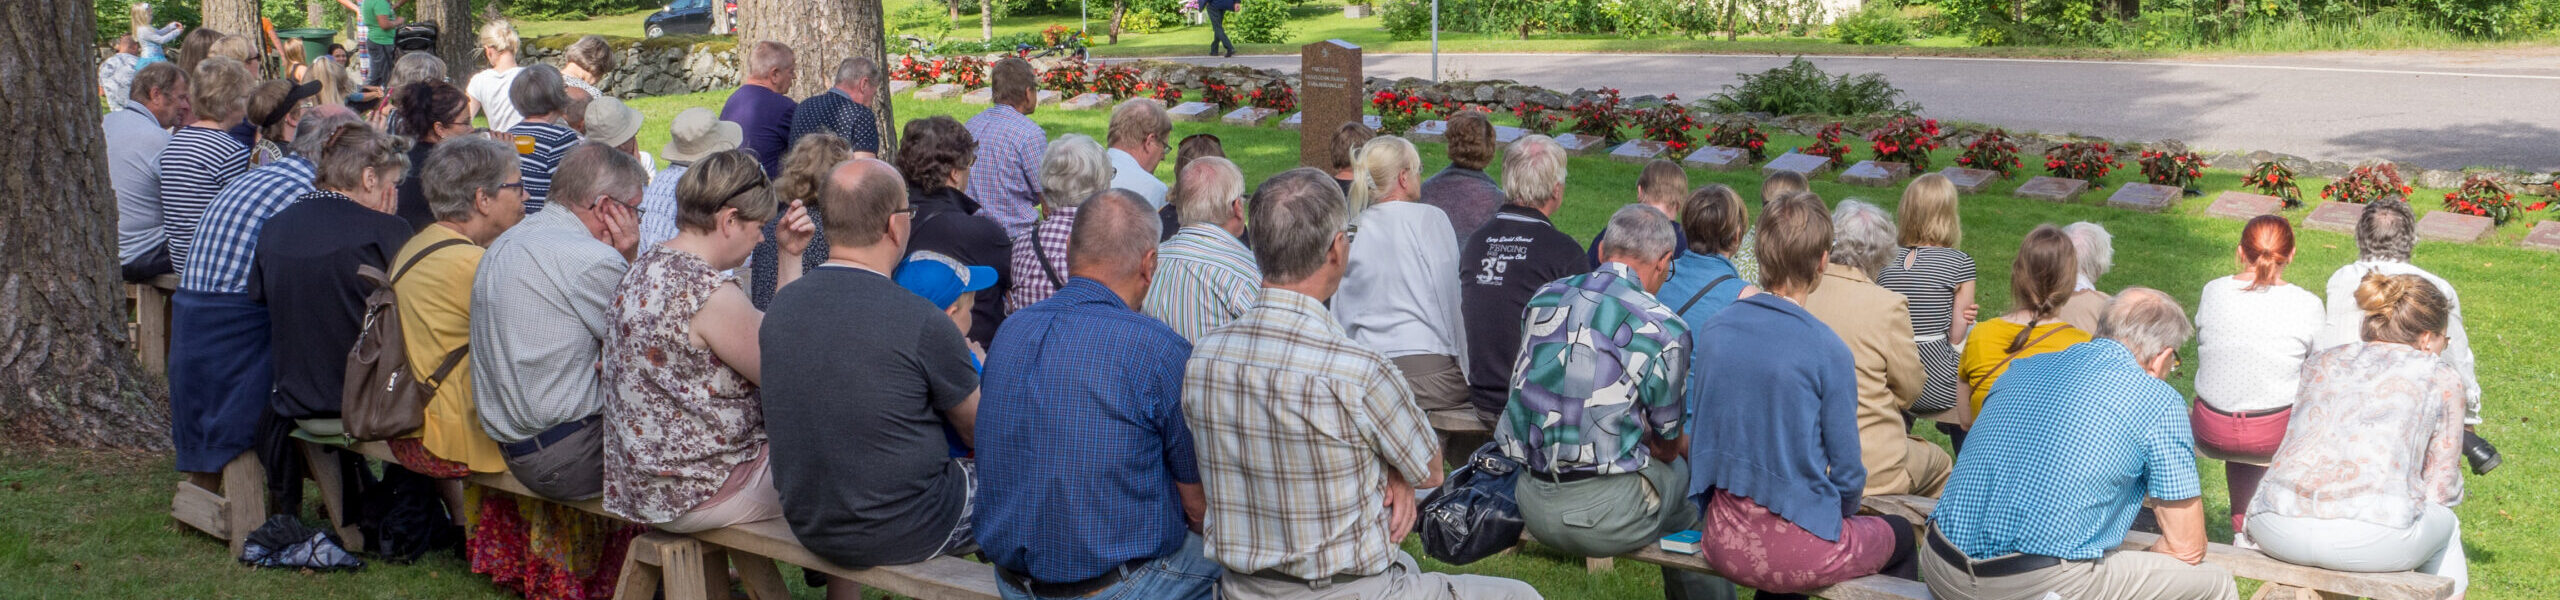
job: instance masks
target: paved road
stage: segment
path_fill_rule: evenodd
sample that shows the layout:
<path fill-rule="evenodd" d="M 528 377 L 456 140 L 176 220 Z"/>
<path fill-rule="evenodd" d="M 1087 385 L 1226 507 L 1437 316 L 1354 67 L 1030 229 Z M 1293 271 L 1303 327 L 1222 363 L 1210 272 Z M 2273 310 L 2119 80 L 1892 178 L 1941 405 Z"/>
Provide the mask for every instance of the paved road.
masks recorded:
<path fill-rule="evenodd" d="M 2137 62 L 2100 62 L 1954 58 L 1812 57 L 1819 66 L 1832 73 L 1882 73 L 1924 107 L 1925 116 L 1992 124 L 2016 130 L 2070 133 L 2134 140 L 2178 139 L 2205 150 L 2264 150 L 2348 162 L 2377 157 L 2430 168 L 2501 166 L 2560 171 L 2560 53 L 2530 51 L 2500 53 L 2326 53 L 2286 57 Z M 1617 87 L 1629 96 L 1673 93 L 1698 99 L 1736 81 L 1736 74 L 1783 66 L 1788 56 L 1451 54 L 1440 57 L 1443 76 L 1458 79 L 1506 79 L 1562 90 L 1584 87 Z M 1364 67 L 1369 77 L 1429 77 L 1430 55 L 1370 55 Z M 1190 57 L 1175 60 L 1198 63 L 1222 62 L 1295 70 L 1294 55 L 1227 58 Z"/>

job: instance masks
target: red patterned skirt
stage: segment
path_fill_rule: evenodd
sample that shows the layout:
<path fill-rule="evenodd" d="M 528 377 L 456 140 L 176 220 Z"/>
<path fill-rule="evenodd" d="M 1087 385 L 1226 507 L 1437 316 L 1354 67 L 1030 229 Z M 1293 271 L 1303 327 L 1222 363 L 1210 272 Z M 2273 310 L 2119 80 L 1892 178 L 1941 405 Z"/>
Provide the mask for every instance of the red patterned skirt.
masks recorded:
<path fill-rule="evenodd" d="M 495 584 L 515 591 L 529 600 L 593 600 L 612 597 L 624 556 L 631 539 L 649 530 L 645 527 L 599 516 L 553 502 L 474 487 L 469 492 L 472 513 L 468 548 L 472 572 L 490 575 Z"/>
<path fill-rule="evenodd" d="M 415 473 L 438 479 L 456 479 L 468 476 L 471 472 L 467 465 L 437 457 L 424 448 L 420 438 L 404 438 L 388 441 L 387 445 L 401 466 Z"/>

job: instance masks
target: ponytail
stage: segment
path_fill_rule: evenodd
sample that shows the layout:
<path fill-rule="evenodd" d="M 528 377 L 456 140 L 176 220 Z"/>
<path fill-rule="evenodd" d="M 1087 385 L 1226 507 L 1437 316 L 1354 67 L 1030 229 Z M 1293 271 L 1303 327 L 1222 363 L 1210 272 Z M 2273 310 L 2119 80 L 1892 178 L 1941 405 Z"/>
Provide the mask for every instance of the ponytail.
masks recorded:
<path fill-rule="evenodd" d="M 2031 336 L 2040 323 L 2040 315 L 2046 311 L 2039 309 L 2035 311 L 2039 316 L 2031 317 L 2025 328 L 2020 331 L 2005 350 L 2006 354 L 2016 354 L 2024 350 L 2031 341 Z"/>
<path fill-rule="evenodd" d="M 1368 159 L 1372 154 L 1370 145 L 1365 144 L 1352 151 L 1353 178 L 1346 199 L 1347 212 L 1354 220 L 1381 196 L 1375 188 L 1377 184 L 1376 178 L 1372 173 Z"/>
<path fill-rule="evenodd" d="M 2262 215 L 2252 219 L 2245 225 L 2240 237 L 2240 254 L 2252 282 L 2244 291 L 2261 291 L 2271 286 L 2269 282 L 2279 277 L 2295 249 L 2295 236 L 2289 221 L 2278 215 Z"/>
<path fill-rule="evenodd" d="M 1399 175 L 1419 175 L 1419 156 L 1410 142 L 1396 136 L 1378 136 L 1359 146 L 1352 153 L 1352 186 L 1345 199 L 1349 214 L 1356 220 L 1358 215 L 1387 195 L 1386 186 L 1394 185 Z"/>

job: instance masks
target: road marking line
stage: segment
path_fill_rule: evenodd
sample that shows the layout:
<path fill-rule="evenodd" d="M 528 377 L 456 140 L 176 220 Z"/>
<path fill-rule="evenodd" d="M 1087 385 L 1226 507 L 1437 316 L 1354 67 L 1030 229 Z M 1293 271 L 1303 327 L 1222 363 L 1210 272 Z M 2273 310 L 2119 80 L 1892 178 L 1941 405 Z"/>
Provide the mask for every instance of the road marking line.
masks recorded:
<path fill-rule="evenodd" d="M 1811 55 L 1801 55 L 1807 59 L 1896 61 L 1902 60 L 1993 62 L 2082 64 L 2272 70 L 2442 77 L 2560 81 L 2560 75 L 2539 75 L 2330 67 L 2161 61 L 2084 60 L 1980 57 Z M 1796 55 L 1772 54 L 1680 54 L 1594 53 L 1544 54 L 1530 53 L 1443 53 L 1451 57 L 1616 57 L 1639 58 L 1788 58 Z M 1111 59 L 1117 61 L 1151 60 L 1200 61 L 1224 58 L 1211 56 L 1178 56 L 1145 58 Z M 1368 55 L 1369 58 L 1408 57 L 1428 57 L 1428 54 L 1393 53 Z M 1288 55 L 1263 55 L 1243 58 L 1287 59 Z"/>

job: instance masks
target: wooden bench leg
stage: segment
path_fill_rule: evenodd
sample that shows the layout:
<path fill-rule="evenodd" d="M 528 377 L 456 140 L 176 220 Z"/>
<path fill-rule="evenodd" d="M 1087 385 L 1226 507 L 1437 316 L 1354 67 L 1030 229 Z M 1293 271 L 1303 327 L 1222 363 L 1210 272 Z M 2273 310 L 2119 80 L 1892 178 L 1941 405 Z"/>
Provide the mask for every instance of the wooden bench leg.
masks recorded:
<path fill-rule="evenodd" d="M 653 600 L 661 584 L 663 573 L 658 563 L 661 559 L 662 546 L 679 538 L 662 532 L 651 532 L 636 537 L 630 542 L 616 586 L 615 600 Z"/>
<path fill-rule="evenodd" d="M 358 551 L 364 548 L 362 533 L 346 510 L 343 470 L 337 457 L 325 447 L 296 439 L 295 443 L 302 453 L 308 467 L 308 474 L 317 484 L 329 523 L 347 550 Z"/>
<path fill-rule="evenodd" d="M 730 559 L 747 593 L 752 600 L 790 600 L 791 596 L 774 560 L 768 557 L 733 549 L 729 551 Z"/>
<path fill-rule="evenodd" d="M 666 600 L 707 600 L 727 598 L 728 583 L 726 554 L 722 548 L 705 544 L 691 538 L 677 538 L 679 540 L 660 544 L 660 562 Z"/>
<path fill-rule="evenodd" d="M 165 372 L 170 341 L 171 311 L 168 291 L 153 285 L 138 285 L 134 291 L 136 308 L 135 315 L 136 344 L 139 362 L 150 374 L 165 376 Z"/>
<path fill-rule="evenodd" d="M 1595 574 L 1600 573 L 1610 572 L 1614 570 L 1614 557 L 1585 558 L 1586 572 Z"/>
<path fill-rule="evenodd" d="M 266 515 L 265 472 L 253 453 L 244 452 L 225 465 L 222 473 L 189 473 L 177 484 L 171 514 L 182 523 L 225 541 L 234 557 L 238 556 L 245 543 L 245 537 L 263 522 Z"/>

